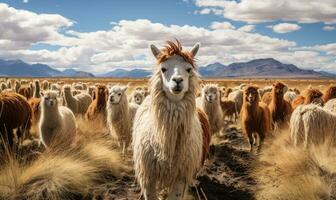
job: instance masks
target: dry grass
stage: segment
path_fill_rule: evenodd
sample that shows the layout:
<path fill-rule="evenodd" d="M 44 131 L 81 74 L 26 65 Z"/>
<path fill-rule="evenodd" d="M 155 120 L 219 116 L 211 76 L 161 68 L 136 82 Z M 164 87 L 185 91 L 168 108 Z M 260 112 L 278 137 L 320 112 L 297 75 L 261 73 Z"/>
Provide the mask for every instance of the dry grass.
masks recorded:
<path fill-rule="evenodd" d="M 82 119 L 78 119 L 80 129 L 77 144 L 70 148 L 58 148 L 42 151 L 38 157 L 31 161 L 22 161 L 18 159 L 12 154 L 7 153 L 4 159 L 5 161 L 0 171 L 0 199 L 46 199 L 50 200 L 67 199 L 92 199 L 92 193 L 91 189 L 110 181 L 115 178 L 121 177 L 125 170 L 129 170 L 124 167 L 119 154 L 114 147 L 113 141 L 105 135 L 103 130 L 98 123 L 85 123 Z M 24 152 L 28 154 L 34 152 Z"/>
<path fill-rule="evenodd" d="M 260 163 L 256 168 L 254 174 L 259 185 L 259 190 L 256 195 L 256 199 L 284 199 L 288 200 L 305 199 L 310 200 L 317 199 L 332 199 L 336 198 L 335 194 L 336 180 L 336 149 L 326 145 L 316 146 L 308 150 L 293 147 L 288 140 L 287 133 L 282 133 L 284 134 L 277 139 L 268 147 L 264 149 L 263 153 L 260 157 Z"/>

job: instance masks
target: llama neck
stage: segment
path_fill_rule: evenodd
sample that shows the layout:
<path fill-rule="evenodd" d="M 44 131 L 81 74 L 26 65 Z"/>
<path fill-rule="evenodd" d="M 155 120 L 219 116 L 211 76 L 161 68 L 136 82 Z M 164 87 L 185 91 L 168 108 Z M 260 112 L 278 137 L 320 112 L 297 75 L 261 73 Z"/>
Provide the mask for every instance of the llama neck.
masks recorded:
<path fill-rule="evenodd" d="M 50 108 L 51 107 L 48 107 L 42 106 L 41 114 L 43 119 L 48 122 L 47 125 L 54 126 L 56 126 L 58 124 L 60 120 L 60 116 L 58 106 Z"/>
<path fill-rule="evenodd" d="M 72 95 L 70 90 L 64 90 L 64 96 L 67 104 L 71 106 L 73 105 L 76 100 Z"/>
<path fill-rule="evenodd" d="M 157 146 L 159 147 L 160 151 L 154 153 L 157 153 L 161 159 L 165 160 L 171 164 L 175 154 L 185 151 L 185 143 L 190 134 L 192 121 L 195 119 L 196 111 L 196 88 L 197 80 L 196 76 L 191 76 L 189 80 L 189 91 L 186 92 L 182 100 L 176 102 L 169 99 L 167 97 L 162 89 L 162 82 L 161 77 L 158 71 L 153 77 L 151 81 L 151 86 L 152 86 L 150 94 L 151 104 L 149 112 L 153 115 L 151 119 L 154 119 L 154 127 L 153 127 L 155 134 L 153 135 L 153 139 Z"/>
<path fill-rule="evenodd" d="M 105 96 L 98 96 L 100 95 L 96 96 L 97 100 L 97 103 L 98 109 L 105 109 L 106 105 L 106 100 Z"/>
<path fill-rule="evenodd" d="M 210 114 L 209 117 L 210 118 L 212 118 L 218 115 L 213 115 L 212 113 L 218 112 L 218 109 L 222 109 L 221 108 L 220 104 L 219 99 L 216 99 L 216 100 L 212 102 L 208 102 L 203 95 L 202 104 L 202 106 L 204 110 L 204 112 Z M 211 119 L 210 121 L 212 121 Z"/>
<path fill-rule="evenodd" d="M 40 85 L 39 84 L 35 84 L 34 91 L 34 97 L 39 98 L 40 98 Z"/>
<path fill-rule="evenodd" d="M 109 115 L 111 118 L 112 122 L 122 121 L 124 120 L 128 120 L 129 111 L 128 104 L 127 100 L 125 96 L 124 95 L 118 104 L 113 104 L 109 103 L 108 105 Z"/>
<path fill-rule="evenodd" d="M 275 106 L 275 108 L 277 108 L 282 109 L 283 103 L 283 96 L 281 95 L 276 95 L 275 91 L 274 93 L 273 91 L 272 100 L 272 101 Z"/>

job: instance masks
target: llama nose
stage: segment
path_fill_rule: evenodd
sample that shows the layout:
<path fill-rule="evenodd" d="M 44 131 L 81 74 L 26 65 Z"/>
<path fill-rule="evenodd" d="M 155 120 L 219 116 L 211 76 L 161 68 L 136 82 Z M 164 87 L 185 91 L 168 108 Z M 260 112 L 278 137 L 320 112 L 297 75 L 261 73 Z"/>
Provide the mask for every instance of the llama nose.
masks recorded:
<path fill-rule="evenodd" d="M 182 82 L 183 82 L 183 78 L 179 77 L 175 77 L 172 79 L 175 83 L 176 81 L 176 84 L 178 84 Z"/>

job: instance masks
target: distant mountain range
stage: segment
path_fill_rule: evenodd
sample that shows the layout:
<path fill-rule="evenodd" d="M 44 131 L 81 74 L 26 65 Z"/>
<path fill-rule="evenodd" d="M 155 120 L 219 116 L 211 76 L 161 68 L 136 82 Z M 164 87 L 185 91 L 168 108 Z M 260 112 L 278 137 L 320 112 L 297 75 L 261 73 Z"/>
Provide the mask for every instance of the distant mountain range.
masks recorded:
<path fill-rule="evenodd" d="M 336 75 L 326 72 L 319 72 L 312 70 L 307 70 L 301 69 L 296 66 L 292 64 L 284 64 L 272 58 L 267 58 L 265 59 L 258 59 L 247 62 L 235 63 L 228 65 L 224 65 L 220 63 L 216 63 L 208 65 L 204 67 L 199 67 L 199 72 L 202 76 L 207 77 L 302 77 L 300 78 L 307 77 L 316 77 L 314 78 L 323 77 L 336 77 Z"/>
<path fill-rule="evenodd" d="M 307 70 L 301 69 L 292 64 L 284 64 L 272 58 L 267 58 L 265 59 L 258 59 L 247 62 L 233 63 L 229 65 L 224 65 L 220 63 L 214 63 L 203 67 L 199 67 L 199 72 L 202 77 L 215 77 L 219 78 L 230 77 L 260 77 L 272 77 L 307 78 L 336 78 L 336 75 L 331 73 L 321 71 L 319 72 L 312 70 Z M 41 64 L 29 64 L 19 60 L 0 60 L 0 76 L 32 77 L 104 77 L 127 78 L 143 78 L 151 76 L 152 72 L 148 70 L 140 69 L 126 70 L 122 69 L 118 69 L 102 74 L 94 74 L 73 69 L 67 69 L 63 71 L 57 70 L 47 65 Z"/>
<path fill-rule="evenodd" d="M 110 77 L 127 78 L 142 78 L 151 76 L 152 72 L 147 70 L 139 69 L 127 70 L 121 69 L 117 69 L 110 72 L 102 74 L 97 74 L 97 77 Z"/>

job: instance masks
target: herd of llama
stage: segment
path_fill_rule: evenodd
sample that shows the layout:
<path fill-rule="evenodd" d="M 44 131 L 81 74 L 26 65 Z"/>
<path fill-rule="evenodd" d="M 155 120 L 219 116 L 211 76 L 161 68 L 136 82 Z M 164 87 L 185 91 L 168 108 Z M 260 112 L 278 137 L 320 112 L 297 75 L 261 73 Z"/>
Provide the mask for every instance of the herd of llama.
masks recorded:
<path fill-rule="evenodd" d="M 39 139 L 41 145 L 50 150 L 57 147 L 68 148 L 76 145 L 78 134 L 78 117 L 86 121 L 95 121 L 106 127 L 110 138 L 117 142 L 124 156 L 129 148 L 133 158 L 135 176 L 140 187 L 142 196 L 147 200 L 158 199 L 163 190 L 169 199 L 183 199 L 188 187 L 192 185 L 207 159 L 212 137 L 224 135 L 228 124 L 239 122 L 241 129 L 249 144 L 251 153 L 257 145 L 257 154 L 262 152 L 265 139 L 277 137 L 282 130 L 289 130 L 288 137 L 294 147 L 307 149 L 312 145 L 323 143 L 336 144 L 336 85 L 330 85 L 324 93 L 311 86 L 301 91 L 296 88 L 290 88 L 282 82 L 275 82 L 272 86 L 260 87 L 256 85 L 246 84 L 231 88 L 221 87 L 216 84 L 201 84 L 196 65 L 196 56 L 200 47 L 197 42 L 190 51 L 184 50 L 180 42 L 168 41 L 166 46 L 161 50 L 152 44 L 150 50 L 157 62 L 155 69 L 147 87 L 138 87 L 128 96 L 129 86 L 117 84 L 109 85 L 81 82 L 66 84 L 62 81 L 52 83 L 48 81 L 7 79 L 0 82 L 0 131 L 4 146 L 14 152 L 15 147 L 21 145 L 23 140 L 34 137 Z"/>

